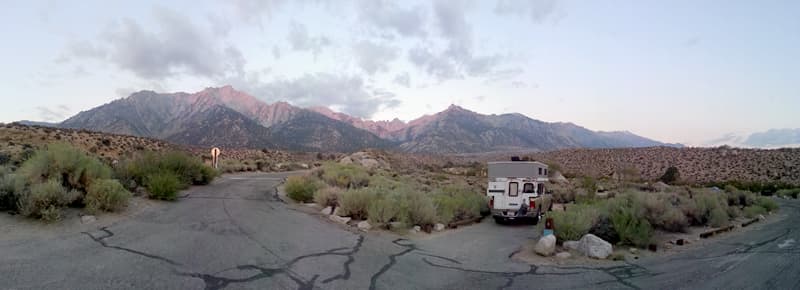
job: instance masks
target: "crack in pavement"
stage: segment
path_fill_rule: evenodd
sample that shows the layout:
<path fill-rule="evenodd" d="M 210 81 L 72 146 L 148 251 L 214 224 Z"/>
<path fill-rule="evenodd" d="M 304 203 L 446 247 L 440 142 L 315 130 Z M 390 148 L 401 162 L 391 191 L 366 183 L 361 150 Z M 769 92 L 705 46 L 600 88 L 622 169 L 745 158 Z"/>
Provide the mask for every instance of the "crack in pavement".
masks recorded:
<path fill-rule="evenodd" d="M 179 263 L 168 258 L 132 249 L 119 246 L 109 245 L 106 241 L 106 239 L 113 237 L 115 234 L 106 227 L 102 227 L 99 229 L 106 234 L 102 236 L 95 236 L 88 232 L 81 232 L 84 234 L 102 246 L 102 247 L 115 249 L 131 253 L 137 255 L 152 259 L 158 260 L 169 264 L 175 266 L 179 266 Z"/>
<path fill-rule="evenodd" d="M 417 249 L 414 244 L 402 244 L 399 242 L 408 241 L 407 239 L 397 239 L 391 242 L 401 247 L 406 248 L 406 249 L 398 253 L 393 254 L 388 256 L 390 261 L 386 264 L 376 273 L 371 276 L 369 289 L 372 290 L 376 289 L 376 284 L 379 277 L 385 273 L 392 267 L 396 264 L 397 260 L 395 260 L 399 257 L 409 253 Z"/>

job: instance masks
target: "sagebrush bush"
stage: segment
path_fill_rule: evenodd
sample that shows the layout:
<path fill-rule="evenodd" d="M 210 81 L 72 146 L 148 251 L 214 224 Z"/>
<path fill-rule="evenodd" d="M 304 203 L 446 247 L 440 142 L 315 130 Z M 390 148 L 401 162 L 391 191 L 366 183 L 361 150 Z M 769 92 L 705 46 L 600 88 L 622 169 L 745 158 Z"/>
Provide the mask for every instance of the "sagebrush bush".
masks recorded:
<path fill-rule="evenodd" d="M 131 180 L 140 185 L 145 184 L 147 177 L 155 172 L 168 172 L 174 175 L 179 181 L 179 188 L 184 189 L 191 185 L 202 185 L 209 184 L 218 175 L 217 171 L 201 162 L 200 160 L 182 152 L 155 152 L 150 151 L 140 153 L 129 159 L 121 161 L 115 168 L 116 175 L 124 185 L 128 186 Z M 132 190 L 135 188 L 128 188 Z"/>
<path fill-rule="evenodd" d="M 646 246 L 650 243 L 652 235 L 652 227 L 645 217 L 642 208 L 637 206 L 640 202 L 635 195 L 624 195 L 608 202 L 608 212 L 609 218 L 615 230 L 619 236 L 620 243 L 633 245 L 642 247 Z"/>
<path fill-rule="evenodd" d="M 594 206 L 588 205 L 576 204 L 574 205 L 568 205 L 566 211 L 555 211 L 548 213 L 549 217 L 553 218 L 555 229 L 554 233 L 559 241 L 578 240 L 584 235 L 588 233 L 599 217 L 599 212 Z"/>
<path fill-rule="evenodd" d="M 437 217 L 437 213 L 432 199 L 428 195 L 418 191 L 414 190 L 405 192 L 404 197 L 404 202 L 401 213 L 404 220 L 408 225 L 417 225 L 423 227 L 435 224 Z"/>
<path fill-rule="evenodd" d="M 183 186 L 179 178 L 175 173 L 168 171 L 163 171 L 149 174 L 145 176 L 144 184 L 149 194 L 149 197 L 153 199 L 168 200 L 174 200 L 177 198 L 177 194 L 181 187 Z"/>
<path fill-rule="evenodd" d="M 121 185 L 117 180 L 111 179 L 99 179 L 92 183 L 88 189 L 84 201 L 87 210 L 92 213 L 103 211 L 111 212 L 119 210 L 125 207 L 132 194 Z"/>
<path fill-rule="evenodd" d="M 702 192 L 695 193 L 693 199 L 682 199 L 681 206 L 692 225 L 705 225 L 710 224 L 713 226 L 719 226 L 727 223 L 727 198 L 722 193 L 706 192 Z M 722 217 L 724 213 L 725 218 Z"/>
<path fill-rule="evenodd" d="M 439 221 L 445 224 L 456 221 L 475 218 L 480 216 L 482 207 L 487 204 L 485 197 L 468 187 L 462 186 L 451 186 L 440 189 L 432 195 L 435 203 Z"/>
<path fill-rule="evenodd" d="M 318 204 L 323 207 L 334 207 L 338 206 L 339 197 L 342 193 L 341 189 L 334 187 L 326 187 L 321 189 L 314 192 L 313 197 L 314 202 Z"/>
<path fill-rule="evenodd" d="M 778 206 L 777 202 L 772 199 L 768 197 L 759 196 L 756 200 L 754 204 L 759 206 L 763 208 L 768 212 L 771 212 L 777 210 L 779 206 Z"/>
<path fill-rule="evenodd" d="M 285 185 L 285 189 L 287 196 L 294 200 L 299 202 L 308 203 L 313 201 L 315 192 L 320 188 L 320 186 L 316 179 L 310 176 L 291 176 L 288 177 Z"/>
<path fill-rule="evenodd" d="M 753 205 L 745 208 L 744 208 L 743 212 L 745 217 L 750 218 L 754 218 L 759 215 L 762 215 L 767 213 L 766 209 L 758 205 Z"/>
<path fill-rule="evenodd" d="M 800 197 L 800 188 L 794 188 L 792 189 L 782 189 L 777 191 L 776 194 L 776 195 L 784 197 L 787 197 L 798 198 L 799 195 Z"/>
<path fill-rule="evenodd" d="M 58 218 L 57 214 L 60 208 L 69 204 L 81 197 L 81 193 L 75 190 L 69 190 L 62 186 L 60 181 L 56 179 L 51 179 L 43 182 L 32 184 L 28 190 L 24 191 L 17 195 L 18 200 L 17 203 L 19 213 L 24 216 L 38 218 L 51 221 Z"/>
<path fill-rule="evenodd" d="M 17 199 L 15 194 L 16 180 L 16 176 L 6 167 L 0 165 L 0 210 L 5 209 L 16 209 L 17 203 Z"/>
<path fill-rule="evenodd" d="M 630 193 L 638 196 L 632 201 L 635 202 L 634 207 L 644 206 L 645 217 L 652 227 L 671 232 L 685 232 L 689 224 L 688 220 L 682 211 L 675 206 L 670 194 L 664 193 L 649 193 L 635 192 L 637 193 Z"/>
<path fill-rule="evenodd" d="M 340 196 L 340 200 L 339 202 L 341 211 L 344 216 L 349 216 L 354 219 L 361 220 L 367 219 L 368 215 L 368 207 L 376 197 L 376 194 L 371 190 L 367 188 L 362 188 L 358 189 L 351 189 L 346 191 Z"/>
<path fill-rule="evenodd" d="M 367 215 L 370 222 L 374 224 L 385 224 L 396 220 L 400 212 L 400 206 L 401 202 L 398 194 L 382 194 L 371 201 L 367 208 Z"/>
<path fill-rule="evenodd" d="M 326 162 L 319 170 L 317 174 L 320 176 L 323 181 L 332 186 L 336 186 L 342 188 L 357 188 L 369 186 L 370 176 L 366 169 L 362 166 L 353 164 L 343 164 L 330 162 Z"/>
<path fill-rule="evenodd" d="M 50 180 L 54 180 L 58 183 L 66 186 L 68 190 L 79 190 L 85 192 L 86 188 L 95 180 L 100 179 L 110 178 L 112 173 L 110 168 L 95 158 L 91 157 L 84 152 L 74 147 L 64 144 L 50 144 L 46 148 L 36 151 L 31 158 L 23 163 L 16 173 L 21 179 L 22 177 L 28 186 Z"/>

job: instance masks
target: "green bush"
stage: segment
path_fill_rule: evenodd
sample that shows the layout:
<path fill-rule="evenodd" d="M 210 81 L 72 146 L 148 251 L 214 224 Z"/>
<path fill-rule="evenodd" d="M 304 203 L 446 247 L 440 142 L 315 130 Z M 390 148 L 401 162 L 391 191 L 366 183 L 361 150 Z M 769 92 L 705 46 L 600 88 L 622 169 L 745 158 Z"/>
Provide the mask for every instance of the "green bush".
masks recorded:
<path fill-rule="evenodd" d="M 433 198 L 436 206 L 438 218 L 442 223 L 447 224 L 451 222 L 475 218 L 480 216 L 482 208 L 487 202 L 484 196 L 472 190 L 471 188 L 463 186 L 452 186 L 444 188 L 433 194 Z"/>
<path fill-rule="evenodd" d="M 334 187 L 326 187 L 313 193 L 313 201 L 323 207 L 331 206 L 332 207 L 338 206 L 338 201 L 342 191 L 341 189 Z"/>
<path fill-rule="evenodd" d="M 777 191 L 776 194 L 776 195 L 784 197 L 791 197 L 796 199 L 799 195 L 800 197 L 800 188 L 794 188 L 792 189 L 782 189 Z"/>
<path fill-rule="evenodd" d="M 144 183 L 149 193 L 149 197 L 154 199 L 169 200 L 175 200 L 177 197 L 178 190 L 183 186 L 179 178 L 175 173 L 168 171 L 164 171 L 162 172 L 157 172 L 146 175 Z"/>
<path fill-rule="evenodd" d="M 296 201 L 306 203 L 314 201 L 314 193 L 318 190 L 320 186 L 317 181 L 313 178 L 309 176 L 289 176 L 286 182 L 285 189 L 287 196 Z"/>
<path fill-rule="evenodd" d="M 202 185 L 209 184 L 218 175 L 217 171 L 201 162 L 200 160 L 182 152 L 155 152 L 149 151 L 138 154 L 132 158 L 120 162 L 116 167 L 116 175 L 124 185 L 129 185 L 132 180 L 137 184 L 141 185 L 146 183 L 147 176 L 155 172 L 168 172 L 174 175 L 179 181 L 179 188 L 184 189 L 191 185 Z M 135 188 L 128 188 L 132 190 Z"/>
<path fill-rule="evenodd" d="M 659 179 L 661 181 L 667 184 L 673 184 L 680 180 L 680 175 L 679 170 L 675 167 L 673 166 L 668 168 L 665 172 Z"/>
<path fill-rule="evenodd" d="M 670 198 L 672 194 L 660 193 L 646 193 L 636 192 L 637 197 L 634 200 L 634 207 L 644 206 L 644 214 L 647 220 L 653 227 L 665 230 L 671 232 L 685 232 L 689 224 L 688 220 L 682 211 L 674 205 Z"/>
<path fill-rule="evenodd" d="M 428 195 L 418 191 L 413 190 L 405 193 L 404 205 L 402 208 L 403 220 L 409 225 L 417 225 L 422 227 L 435 224 L 437 217 L 437 213 L 432 199 Z"/>
<path fill-rule="evenodd" d="M 340 203 L 340 208 L 344 216 L 349 216 L 357 220 L 365 220 L 368 216 L 368 207 L 376 198 L 375 192 L 367 188 L 362 188 L 358 189 L 352 189 L 348 190 L 341 195 L 339 203 Z"/>
<path fill-rule="evenodd" d="M 329 162 L 327 162 L 319 169 L 318 174 L 321 179 L 331 186 L 336 186 L 342 188 L 359 188 L 369 186 L 370 176 L 366 169 L 360 165 L 350 164 L 344 164 Z"/>
<path fill-rule="evenodd" d="M 56 179 L 51 179 L 44 182 L 34 184 L 30 186 L 29 190 L 23 191 L 17 195 L 18 210 L 21 215 L 29 217 L 40 218 L 44 220 L 52 221 L 58 219 L 60 208 L 69 204 L 80 198 L 81 194 L 74 190 L 68 190 Z"/>
<path fill-rule="evenodd" d="M 11 172 L 11 170 L 4 166 L 0 166 L 0 210 L 5 209 L 16 209 L 17 203 L 17 199 L 15 194 L 16 180 L 16 175 Z"/>
<path fill-rule="evenodd" d="M 92 213 L 103 211 L 113 212 L 124 208 L 132 194 L 121 185 L 117 180 L 111 179 L 99 179 L 92 183 L 88 189 L 84 201 L 87 210 Z"/>
<path fill-rule="evenodd" d="M 779 206 L 778 206 L 777 202 L 772 199 L 767 197 L 760 196 L 756 199 L 755 204 L 763 208 L 768 212 L 771 212 L 777 210 Z"/>
<path fill-rule="evenodd" d="M 107 166 L 95 158 L 89 156 L 82 151 L 69 145 L 63 144 L 52 144 L 43 149 L 36 151 L 32 157 L 23 163 L 17 172 L 20 178 L 23 178 L 27 185 L 37 184 L 50 180 L 54 180 L 58 183 L 65 186 L 67 190 L 79 190 L 85 192 L 86 188 L 95 180 L 109 178 L 111 177 L 111 169 Z"/>
<path fill-rule="evenodd" d="M 554 227 L 555 227 L 554 233 L 559 241 L 578 240 L 583 236 L 588 233 L 599 217 L 599 211 L 594 206 L 590 205 L 574 204 L 576 205 L 568 205 L 566 211 L 554 211 L 549 213 L 548 216 L 553 218 Z"/>
<path fill-rule="evenodd" d="M 693 225 L 705 225 L 709 224 L 713 226 L 719 226 L 727 224 L 727 199 L 723 194 L 711 192 L 699 192 L 694 194 L 694 199 L 683 199 L 681 203 L 682 209 Z M 725 218 L 722 217 L 724 213 Z"/>
<path fill-rule="evenodd" d="M 759 215 L 762 215 L 767 213 L 766 209 L 758 205 L 754 205 L 744 208 L 743 213 L 744 211 L 744 216 L 748 218 L 754 218 Z"/>
<path fill-rule="evenodd" d="M 382 194 L 374 199 L 367 207 L 367 215 L 370 222 L 374 224 L 385 224 L 397 220 L 400 213 L 400 209 L 399 206 L 401 202 L 398 194 Z"/>
<path fill-rule="evenodd" d="M 652 228 L 644 213 L 644 208 L 639 206 L 642 202 L 636 194 L 627 194 L 615 198 L 609 201 L 607 207 L 609 218 L 620 239 L 620 243 L 633 245 L 642 247 L 646 246 L 650 243 L 652 234 Z"/>

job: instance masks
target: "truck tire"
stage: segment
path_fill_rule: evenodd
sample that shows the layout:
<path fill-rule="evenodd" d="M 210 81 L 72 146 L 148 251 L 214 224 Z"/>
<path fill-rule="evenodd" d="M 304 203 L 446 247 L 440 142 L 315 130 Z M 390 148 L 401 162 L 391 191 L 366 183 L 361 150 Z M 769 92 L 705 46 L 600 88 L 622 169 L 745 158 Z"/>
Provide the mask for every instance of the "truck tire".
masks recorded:
<path fill-rule="evenodd" d="M 497 224 L 505 224 L 505 218 L 498 216 L 493 216 L 494 219 Z"/>

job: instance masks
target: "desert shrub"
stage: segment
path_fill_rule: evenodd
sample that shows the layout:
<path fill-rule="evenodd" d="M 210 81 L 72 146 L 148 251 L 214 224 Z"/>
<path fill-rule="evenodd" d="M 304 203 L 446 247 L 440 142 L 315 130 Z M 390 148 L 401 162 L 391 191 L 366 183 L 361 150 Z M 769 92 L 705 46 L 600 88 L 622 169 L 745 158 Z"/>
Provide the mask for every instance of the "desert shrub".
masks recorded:
<path fill-rule="evenodd" d="M 744 207 L 754 204 L 756 195 L 750 192 L 736 189 L 735 187 L 729 186 L 725 190 L 727 193 L 727 205 L 732 206 Z"/>
<path fill-rule="evenodd" d="M 101 211 L 106 211 L 111 212 L 119 210 L 125 207 L 132 194 L 121 185 L 117 180 L 111 179 L 99 179 L 92 183 L 88 189 L 84 201 L 87 210 L 93 213 Z"/>
<path fill-rule="evenodd" d="M 668 184 L 673 184 L 678 181 L 679 181 L 680 177 L 680 175 L 679 171 L 676 167 L 672 166 L 671 165 L 659 179 L 661 181 Z"/>
<path fill-rule="evenodd" d="M 587 193 L 587 198 L 592 199 L 594 198 L 598 189 L 597 181 L 594 178 L 590 177 L 584 177 L 581 181 L 581 187 L 585 189 Z"/>
<path fill-rule="evenodd" d="M 475 192 L 471 188 L 464 186 L 450 186 L 441 189 L 433 195 L 439 221 L 446 224 L 451 222 L 479 217 L 483 206 L 487 204 L 486 199 L 481 195 Z"/>
<path fill-rule="evenodd" d="M 371 190 L 367 188 L 362 188 L 358 189 L 351 189 L 346 191 L 341 195 L 339 203 L 343 215 L 352 217 L 353 219 L 362 220 L 366 219 L 368 216 L 368 207 L 376 197 L 376 194 Z"/>
<path fill-rule="evenodd" d="M 759 196 L 756 200 L 754 204 L 759 206 L 763 208 L 768 212 L 771 212 L 777 210 L 779 206 L 778 206 L 777 202 L 772 199 L 767 197 Z"/>
<path fill-rule="evenodd" d="M 642 195 L 635 193 L 626 193 L 608 201 L 606 208 L 608 216 L 612 224 L 620 239 L 620 243 L 638 246 L 645 246 L 649 244 L 651 240 L 652 230 L 652 225 L 648 222 L 643 205 Z"/>
<path fill-rule="evenodd" d="M 320 186 L 316 179 L 310 176 L 289 176 L 286 182 L 285 189 L 287 196 L 291 198 L 296 201 L 306 203 L 314 201 L 314 194 L 320 187 Z"/>
<path fill-rule="evenodd" d="M 437 216 L 436 208 L 435 208 L 433 200 L 426 194 L 415 190 L 405 192 L 404 197 L 404 203 L 402 209 L 403 218 L 406 224 L 422 226 L 432 225 L 436 222 Z"/>
<path fill-rule="evenodd" d="M 367 213 L 369 221 L 375 224 L 385 224 L 397 220 L 400 213 L 399 205 L 402 204 L 398 194 L 383 194 L 376 197 L 367 207 Z"/>
<path fill-rule="evenodd" d="M 343 164 L 330 162 L 326 162 L 320 169 L 318 174 L 326 183 L 332 186 L 336 186 L 342 188 L 357 188 L 369 186 L 370 177 L 365 167 L 353 164 Z"/>
<path fill-rule="evenodd" d="M 751 206 L 745 207 L 743 211 L 745 217 L 749 218 L 753 218 L 759 215 L 762 215 L 767 213 L 766 209 L 758 205 L 753 205 Z"/>
<path fill-rule="evenodd" d="M 238 160 L 232 159 L 224 159 L 219 161 L 219 170 L 222 172 L 228 173 L 232 173 L 246 171 L 247 167 L 244 163 Z"/>
<path fill-rule="evenodd" d="M 665 194 L 653 193 L 649 194 L 641 193 L 635 193 L 640 196 L 633 200 L 637 203 L 632 206 L 636 207 L 643 206 L 645 218 L 653 227 L 672 232 L 685 232 L 689 224 L 688 220 L 682 211 L 674 205 L 673 199 L 670 199 L 671 194 Z"/>
<path fill-rule="evenodd" d="M 552 217 L 555 229 L 554 233 L 559 241 L 576 240 L 580 239 L 583 235 L 587 234 L 599 217 L 599 212 L 595 206 L 589 205 L 578 204 L 568 206 L 566 211 L 555 211 L 548 214 Z"/>
<path fill-rule="evenodd" d="M 721 193 L 705 192 L 700 192 L 695 194 L 694 195 L 694 199 L 683 199 L 681 202 L 681 207 L 691 224 L 696 225 L 704 225 L 721 226 L 728 223 L 727 204 L 727 199 Z"/>
<path fill-rule="evenodd" d="M 43 182 L 32 184 L 29 189 L 18 193 L 18 207 L 19 213 L 25 216 L 51 221 L 58 219 L 58 211 L 63 207 L 73 202 L 81 196 L 80 192 L 66 189 L 57 179 L 51 179 Z"/>
<path fill-rule="evenodd" d="M 148 174 L 145 178 L 144 183 L 149 193 L 149 197 L 154 199 L 169 200 L 176 200 L 178 191 L 183 186 L 179 178 L 174 172 L 167 171 Z"/>
<path fill-rule="evenodd" d="M 777 191 L 776 194 L 776 195 L 784 197 L 787 197 L 798 198 L 799 195 L 800 197 L 800 188 L 794 188 L 792 189 L 782 189 Z"/>
<path fill-rule="evenodd" d="M 16 209 L 17 199 L 15 193 L 16 175 L 13 174 L 9 168 L 0 165 L 0 209 Z"/>
<path fill-rule="evenodd" d="M 155 172 L 168 172 L 174 175 L 179 181 L 179 188 L 186 188 L 191 185 L 204 185 L 210 183 L 218 175 L 217 171 L 201 162 L 200 160 L 182 152 L 155 152 L 149 151 L 138 154 L 132 158 L 123 161 L 118 164 L 115 169 L 116 176 L 125 184 L 129 184 L 131 180 L 138 184 L 145 184 L 147 176 Z"/>
<path fill-rule="evenodd" d="M 313 201 L 323 207 L 329 206 L 334 207 L 338 206 L 338 200 L 343 190 L 333 187 L 326 187 L 313 193 Z"/>
<path fill-rule="evenodd" d="M 575 195 L 574 191 L 566 188 L 557 188 L 559 189 L 554 189 L 553 196 L 554 201 L 560 203 L 569 203 L 575 201 Z"/>
<path fill-rule="evenodd" d="M 615 244 L 620 241 L 619 236 L 614 228 L 612 223 L 607 215 L 608 214 L 601 214 L 598 218 L 594 225 L 590 228 L 589 233 L 593 234 L 610 243 Z"/>
<path fill-rule="evenodd" d="M 85 191 L 88 186 L 95 180 L 109 178 L 111 177 L 111 169 L 96 158 L 91 157 L 82 151 L 69 145 L 63 144 L 52 144 L 43 149 L 36 151 L 32 157 L 23 163 L 16 173 L 29 185 L 40 183 L 51 180 L 55 180 L 55 182 L 65 186 L 67 190 L 76 190 Z"/>

